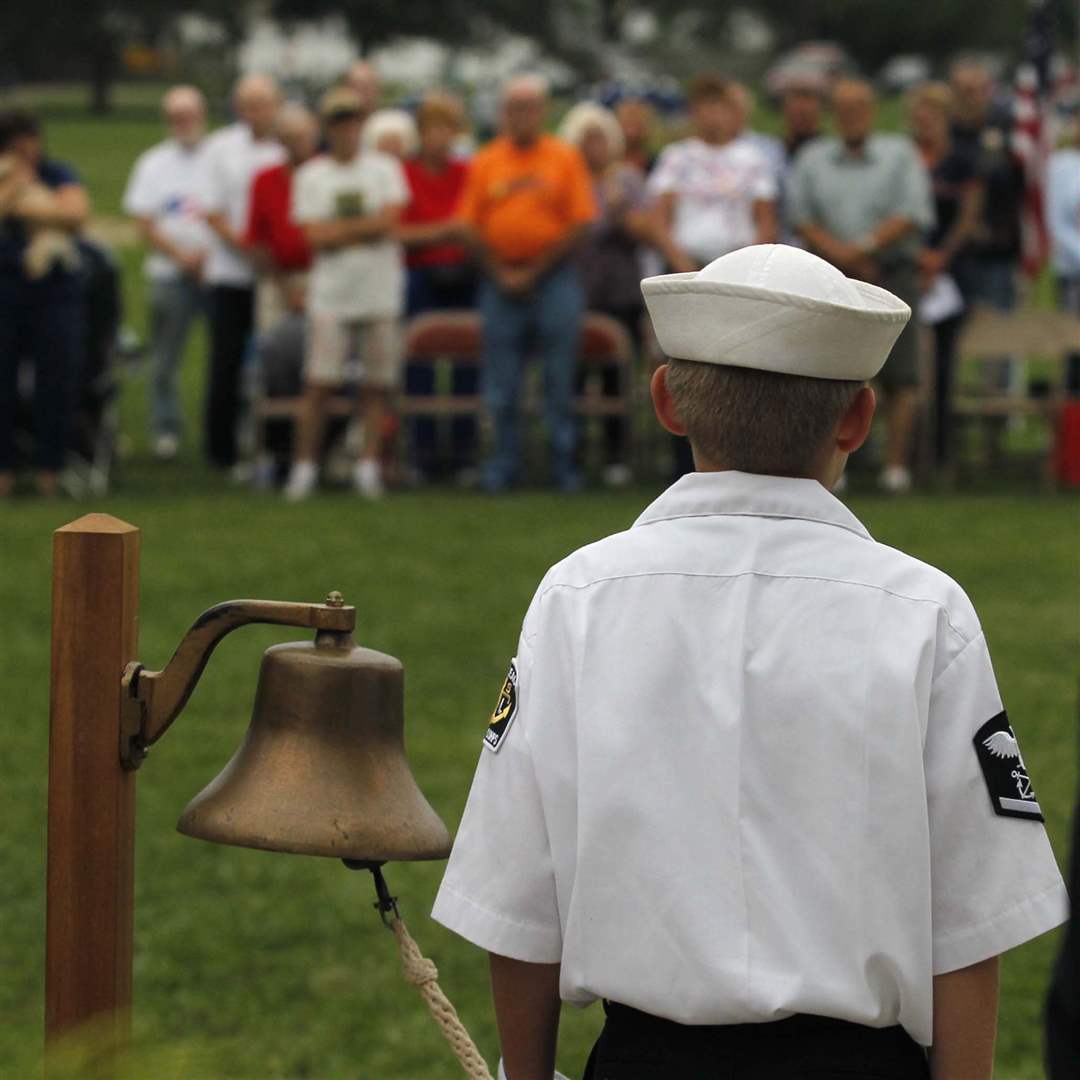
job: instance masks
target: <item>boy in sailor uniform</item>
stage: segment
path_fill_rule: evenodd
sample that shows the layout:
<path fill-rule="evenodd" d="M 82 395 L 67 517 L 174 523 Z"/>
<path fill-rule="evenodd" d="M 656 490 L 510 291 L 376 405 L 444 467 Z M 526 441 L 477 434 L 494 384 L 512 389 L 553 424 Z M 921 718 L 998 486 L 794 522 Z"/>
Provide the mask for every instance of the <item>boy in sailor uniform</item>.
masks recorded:
<path fill-rule="evenodd" d="M 764 244 L 728 254 L 696 273 L 649 277 L 642 286 L 666 364 L 652 378 L 653 403 L 663 427 L 690 438 L 697 470 L 669 487 L 627 530 L 577 551 L 548 571 L 533 599 L 483 747 L 466 811 L 432 915 L 488 953 L 505 1076 L 512 1080 L 550 1080 L 554 1067 L 560 1002 L 604 1002 L 607 1019 L 584 1074 L 592 1080 L 683 1078 L 990 1078 L 996 1022 L 998 955 L 1065 921 L 1068 901 L 1016 737 L 1002 704 L 979 620 L 963 590 L 945 574 L 877 541 L 830 491 L 869 431 L 875 405 L 872 380 L 911 313 L 886 290 L 853 280 L 804 250 Z"/>

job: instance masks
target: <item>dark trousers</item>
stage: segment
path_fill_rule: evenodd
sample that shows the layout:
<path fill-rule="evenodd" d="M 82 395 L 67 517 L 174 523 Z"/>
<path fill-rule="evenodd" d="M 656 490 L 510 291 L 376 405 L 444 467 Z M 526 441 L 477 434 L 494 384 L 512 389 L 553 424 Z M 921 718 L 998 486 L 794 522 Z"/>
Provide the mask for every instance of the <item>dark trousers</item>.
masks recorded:
<path fill-rule="evenodd" d="M 1049 1080 L 1075 1080 L 1080 1059 L 1080 930 L 1075 919 L 1077 899 L 1080 894 L 1080 800 L 1074 810 L 1069 877 L 1069 892 L 1072 899 L 1072 918 L 1066 927 L 1052 976 L 1046 1004 L 1046 1069 Z"/>
<path fill-rule="evenodd" d="M 253 327 L 254 305 L 254 290 L 249 287 L 217 285 L 211 288 L 209 298 L 210 364 L 205 411 L 207 457 L 213 465 L 225 468 L 235 465 L 237 458 L 237 430 L 241 405 L 240 388 L 243 365 Z"/>
<path fill-rule="evenodd" d="M 447 460 L 439 460 L 437 422 L 434 416 L 413 416 L 408 426 L 409 455 L 414 465 L 423 472 L 433 474 L 443 471 L 444 465 L 454 471 L 474 464 L 477 440 L 477 422 L 474 416 L 454 416 L 450 423 L 450 454 Z M 449 279 L 436 267 L 414 267 L 407 270 L 406 315 L 410 317 L 430 311 L 474 308 L 476 299 L 476 277 L 464 269 L 459 279 Z M 435 371 L 431 364 L 410 364 L 405 358 L 404 391 L 408 397 L 431 397 L 435 389 Z M 475 363 L 452 364 L 450 393 L 463 396 L 476 394 L 479 386 L 481 372 Z"/>
<path fill-rule="evenodd" d="M 71 291 L 54 295 L 30 286 L 17 291 L 17 296 L 0 303 L 0 471 L 9 471 L 15 467 L 14 431 L 18 405 L 18 375 L 21 362 L 29 359 L 33 364 L 34 381 L 33 409 L 34 464 L 44 471 L 58 471 L 63 467 L 69 440 L 72 414 L 80 381 L 82 349 L 82 306 L 80 298 Z"/>
<path fill-rule="evenodd" d="M 933 328 L 935 393 L 934 398 L 934 462 L 936 467 L 941 468 L 950 464 L 953 456 L 953 418 L 950 407 L 953 389 L 957 347 L 960 331 L 964 324 L 964 314 L 938 322 Z"/>
<path fill-rule="evenodd" d="M 602 426 L 604 435 L 605 459 L 606 464 L 625 463 L 627 427 L 625 418 L 617 415 L 604 417 Z M 588 310 L 608 315 L 617 320 L 629 333 L 636 359 L 641 349 L 641 320 L 643 312 L 640 306 L 615 308 L 592 304 Z M 618 396 L 622 387 L 623 372 L 619 365 L 605 366 L 600 371 L 601 392 L 604 397 L 613 398 Z M 579 394 L 585 390 L 586 370 L 579 367 L 577 382 L 577 390 Z M 631 379 L 635 376 L 633 371 L 628 371 L 624 377 Z"/>
<path fill-rule="evenodd" d="M 583 1080 L 746 1080 L 896 1080 L 930 1080 L 925 1052 L 900 1026 L 877 1029 L 834 1019 L 803 1015 L 769 1023 L 714 1026 L 685 1026 L 605 1001 L 606 1023 L 588 1061 Z"/>

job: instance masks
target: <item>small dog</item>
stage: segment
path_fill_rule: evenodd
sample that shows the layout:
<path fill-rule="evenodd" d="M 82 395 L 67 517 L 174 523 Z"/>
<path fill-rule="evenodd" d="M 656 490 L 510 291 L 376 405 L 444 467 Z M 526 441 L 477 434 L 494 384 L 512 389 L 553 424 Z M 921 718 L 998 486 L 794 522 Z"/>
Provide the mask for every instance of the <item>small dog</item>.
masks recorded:
<path fill-rule="evenodd" d="M 47 226 L 37 226 L 28 221 L 24 224 L 30 236 L 23 257 L 24 270 L 29 280 L 41 280 L 56 266 L 72 272 L 78 268 L 79 256 L 73 238 L 63 230 Z M 8 212 L 9 216 L 20 216 L 51 200 L 51 194 L 46 186 L 36 181 L 30 181 L 24 185 Z M 9 155 L 0 155 L 0 185 L 4 184 L 16 169 L 16 159 Z"/>

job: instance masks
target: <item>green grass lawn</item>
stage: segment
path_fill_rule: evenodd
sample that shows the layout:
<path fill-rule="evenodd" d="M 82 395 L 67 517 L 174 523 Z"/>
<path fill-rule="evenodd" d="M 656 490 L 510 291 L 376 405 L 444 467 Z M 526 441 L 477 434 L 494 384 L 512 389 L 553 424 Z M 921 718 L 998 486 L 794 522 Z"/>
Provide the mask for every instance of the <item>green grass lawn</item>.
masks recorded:
<path fill-rule="evenodd" d="M 172 826 L 184 805 L 225 763 L 245 729 L 261 650 L 291 633 L 252 627 L 220 646 L 187 710 L 139 772 L 135 1026 L 141 1058 L 134 1075 L 282 1077 L 454 1077 L 457 1068 L 414 992 L 399 977 L 395 947 L 370 908 L 370 882 L 334 862 L 216 847 L 176 835 Z M 547 565 L 576 546 L 627 524 L 651 492 L 568 499 L 529 493 L 499 501 L 446 493 L 400 496 L 373 507 L 343 495 L 321 497 L 302 507 L 220 489 L 155 492 L 148 466 L 140 489 L 94 504 L 142 527 L 144 547 L 140 657 L 151 666 L 162 664 L 196 613 L 235 595 L 317 600 L 336 587 L 358 606 L 359 640 L 400 657 L 407 668 L 407 745 L 417 779 L 452 828 L 460 817 L 483 730 L 531 592 Z M 1020 730 L 1055 848 L 1063 857 L 1075 778 L 1076 610 L 1076 503 L 1035 497 L 861 499 L 854 506 L 878 537 L 947 568 L 968 588 L 983 616 L 1007 705 Z M 0 912 L 0 1061 L 15 1062 L 13 1076 L 30 1075 L 41 1029 L 50 532 L 88 507 L 24 501 L 3 510 L 4 562 L 0 602 L 11 614 L 0 661 L 6 706 L 0 746 L 6 779 L 0 797 Z M 441 968 L 443 985 L 489 1058 L 496 1052 L 482 955 L 427 919 L 442 867 L 395 864 L 387 872 L 412 932 Z M 1040 1009 L 1056 934 L 1012 952 L 1005 961 L 998 1076 L 1039 1076 Z M 600 1014 L 567 1009 L 559 1065 L 577 1076 Z"/>
<path fill-rule="evenodd" d="M 407 668 L 406 727 L 409 755 L 418 781 L 452 830 L 460 818 L 483 732 L 532 591 L 547 566 L 577 546 L 629 524 L 657 489 L 567 498 L 533 491 L 495 501 L 447 490 L 395 496 L 376 506 L 333 492 L 300 507 L 230 488 L 202 467 L 192 444 L 174 466 L 158 466 L 146 456 L 144 372 L 125 381 L 122 424 L 130 445 L 113 495 L 92 504 L 42 503 L 25 497 L 0 508 L 0 607 L 9 612 L 0 654 L 4 722 L 0 728 L 0 1076 L 35 1077 L 41 1040 L 51 531 L 90 509 L 111 512 L 143 529 L 141 660 L 160 667 L 200 610 L 232 596 L 319 600 L 336 587 L 358 608 L 358 639 L 401 658 Z M 136 885 L 136 1046 L 132 1077 L 322 1077 L 451 1078 L 461 1074 L 415 991 L 401 980 L 394 942 L 373 913 L 370 880 L 329 861 L 218 847 L 180 837 L 173 824 L 186 803 L 226 762 L 245 730 L 262 649 L 295 636 L 288 631 L 251 627 L 219 647 L 187 709 L 139 773 Z M 853 507 L 879 539 L 941 566 L 969 591 L 984 621 L 1006 704 L 1019 729 L 1055 849 L 1064 858 L 1076 776 L 1077 644 L 1077 501 L 1066 497 L 994 493 L 955 497 L 853 498 Z M 442 984 L 490 1061 L 497 1052 L 483 956 L 427 919 L 442 866 L 394 864 L 386 872 L 415 938 L 440 967 Z M 1004 1080 L 1040 1077 L 1040 1012 L 1057 935 L 1049 935 L 1010 954 L 1005 961 L 997 1075 Z M 115 207 L 134 145 L 155 137 L 152 120 L 88 122 L 69 119 L 52 128 L 56 151 L 100 178 L 99 203 Z M 596 1009 L 564 1011 L 559 1068 L 577 1077 L 602 1018 Z M 205 356 L 200 335 L 190 347 L 183 381 L 187 413 L 195 428 Z M 143 315 L 136 256 L 125 252 L 129 320 L 141 327 Z"/>

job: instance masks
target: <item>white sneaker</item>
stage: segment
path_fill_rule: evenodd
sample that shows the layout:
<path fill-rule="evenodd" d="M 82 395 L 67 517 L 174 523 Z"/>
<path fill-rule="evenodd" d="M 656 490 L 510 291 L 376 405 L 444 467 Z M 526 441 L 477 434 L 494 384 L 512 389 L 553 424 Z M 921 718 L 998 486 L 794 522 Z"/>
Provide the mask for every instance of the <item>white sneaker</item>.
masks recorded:
<path fill-rule="evenodd" d="M 289 475 L 283 491 L 284 498 L 290 502 L 297 502 L 309 497 L 315 489 L 318 478 L 318 470 L 316 464 L 311 461 L 297 461 L 291 466 Z"/>
<path fill-rule="evenodd" d="M 384 488 L 379 463 L 372 459 L 362 459 L 355 464 L 353 475 L 354 485 L 358 493 L 362 496 L 369 499 L 380 499 L 384 493 Z"/>
<path fill-rule="evenodd" d="M 612 463 L 604 468 L 602 478 L 604 485 L 610 488 L 619 489 L 629 486 L 633 479 L 633 473 L 629 466 L 623 463 Z"/>
<path fill-rule="evenodd" d="M 912 478 L 910 472 L 905 466 L 891 465 L 883 469 L 878 479 L 878 485 L 885 492 L 896 495 L 909 493 L 912 488 Z"/>
<path fill-rule="evenodd" d="M 180 446 L 180 439 L 173 433 L 163 433 L 154 438 L 153 451 L 155 458 L 161 461 L 170 461 L 176 459 Z"/>

